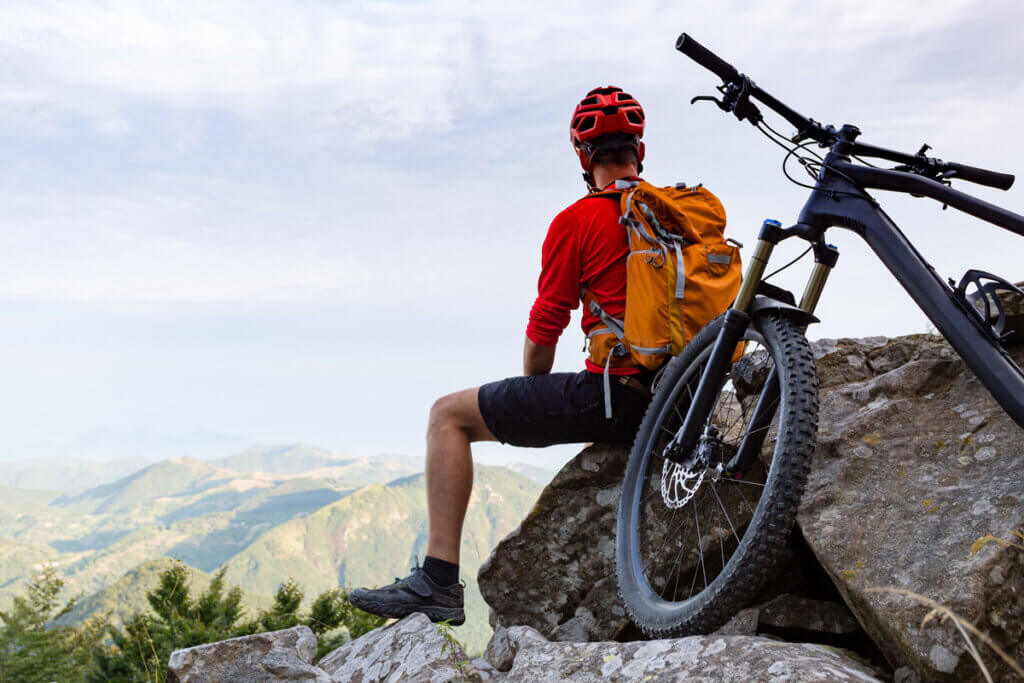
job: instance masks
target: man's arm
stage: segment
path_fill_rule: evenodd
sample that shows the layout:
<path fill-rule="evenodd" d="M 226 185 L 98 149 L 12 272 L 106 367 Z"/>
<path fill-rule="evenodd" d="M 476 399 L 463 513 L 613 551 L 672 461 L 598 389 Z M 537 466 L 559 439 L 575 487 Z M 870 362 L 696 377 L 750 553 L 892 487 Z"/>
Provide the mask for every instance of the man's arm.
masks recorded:
<path fill-rule="evenodd" d="M 527 337 L 524 344 L 523 365 L 523 374 L 527 376 L 545 374 L 549 373 L 552 369 L 555 356 L 556 345 L 544 346 L 535 343 Z"/>
<path fill-rule="evenodd" d="M 538 280 L 538 296 L 531 309 L 524 347 L 523 362 L 524 376 L 550 373 L 553 365 L 557 341 L 570 320 L 570 311 L 579 306 L 581 272 L 577 222 L 571 211 L 562 211 L 552 222 L 543 245 L 541 274 Z"/>

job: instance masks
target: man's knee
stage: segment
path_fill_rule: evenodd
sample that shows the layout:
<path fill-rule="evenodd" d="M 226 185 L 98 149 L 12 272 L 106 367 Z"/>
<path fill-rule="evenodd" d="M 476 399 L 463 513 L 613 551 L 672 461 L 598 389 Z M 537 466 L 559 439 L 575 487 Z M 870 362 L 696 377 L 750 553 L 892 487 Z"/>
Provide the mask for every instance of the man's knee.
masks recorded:
<path fill-rule="evenodd" d="M 477 389 L 473 388 L 453 393 L 442 397 L 436 400 L 431 408 L 428 423 L 428 436 L 454 430 L 463 432 L 472 441 L 493 439 L 483 422 L 479 409 L 477 399 Z"/>
<path fill-rule="evenodd" d="M 464 392 L 457 392 L 442 397 L 436 400 L 431 409 L 428 424 L 428 433 L 451 429 L 464 429 L 467 423 Z"/>

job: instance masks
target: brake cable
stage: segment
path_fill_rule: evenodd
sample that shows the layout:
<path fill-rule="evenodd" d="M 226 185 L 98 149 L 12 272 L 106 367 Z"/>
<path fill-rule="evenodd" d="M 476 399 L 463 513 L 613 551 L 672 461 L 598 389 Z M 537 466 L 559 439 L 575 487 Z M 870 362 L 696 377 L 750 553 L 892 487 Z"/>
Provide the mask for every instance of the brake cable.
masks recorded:
<path fill-rule="evenodd" d="M 770 278 L 790 267 L 794 265 L 812 251 L 814 245 L 812 245 L 807 247 L 803 252 L 791 261 L 780 267 L 761 279 L 762 282 L 766 281 Z"/>

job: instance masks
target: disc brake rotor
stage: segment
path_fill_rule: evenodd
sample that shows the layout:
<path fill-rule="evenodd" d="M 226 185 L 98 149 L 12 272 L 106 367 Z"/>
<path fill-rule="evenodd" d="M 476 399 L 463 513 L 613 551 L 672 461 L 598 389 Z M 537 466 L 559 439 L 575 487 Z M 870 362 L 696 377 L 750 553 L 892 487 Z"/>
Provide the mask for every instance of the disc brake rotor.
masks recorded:
<path fill-rule="evenodd" d="M 702 466 L 692 469 L 665 459 L 661 477 L 661 493 L 664 504 L 670 509 L 677 509 L 683 507 L 691 500 L 698 490 L 708 469 Z"/>

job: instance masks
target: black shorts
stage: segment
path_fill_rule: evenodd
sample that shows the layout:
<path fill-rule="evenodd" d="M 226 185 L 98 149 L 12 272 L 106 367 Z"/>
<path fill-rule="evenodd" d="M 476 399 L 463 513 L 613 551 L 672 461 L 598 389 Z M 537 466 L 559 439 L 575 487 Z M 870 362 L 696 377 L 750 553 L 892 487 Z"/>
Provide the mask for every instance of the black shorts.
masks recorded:
<path fill-rule="evenodd" d="M 500 442 L 523 447 L 542 447 L 557 444 L 592 442 L 632 443 L 650 399 L 650 393 L 622 383 L 619 377 L 611 377 L 612 419 L 606 418 L 602 375 L 584 371 L 579 373 L 556 373 L 511 378 L 483 385 L 479 390 L 478 400 L 480 411 L 487 426 Z M 644 385 L 650 385 L 647 375 L 633 376 Z"/>

